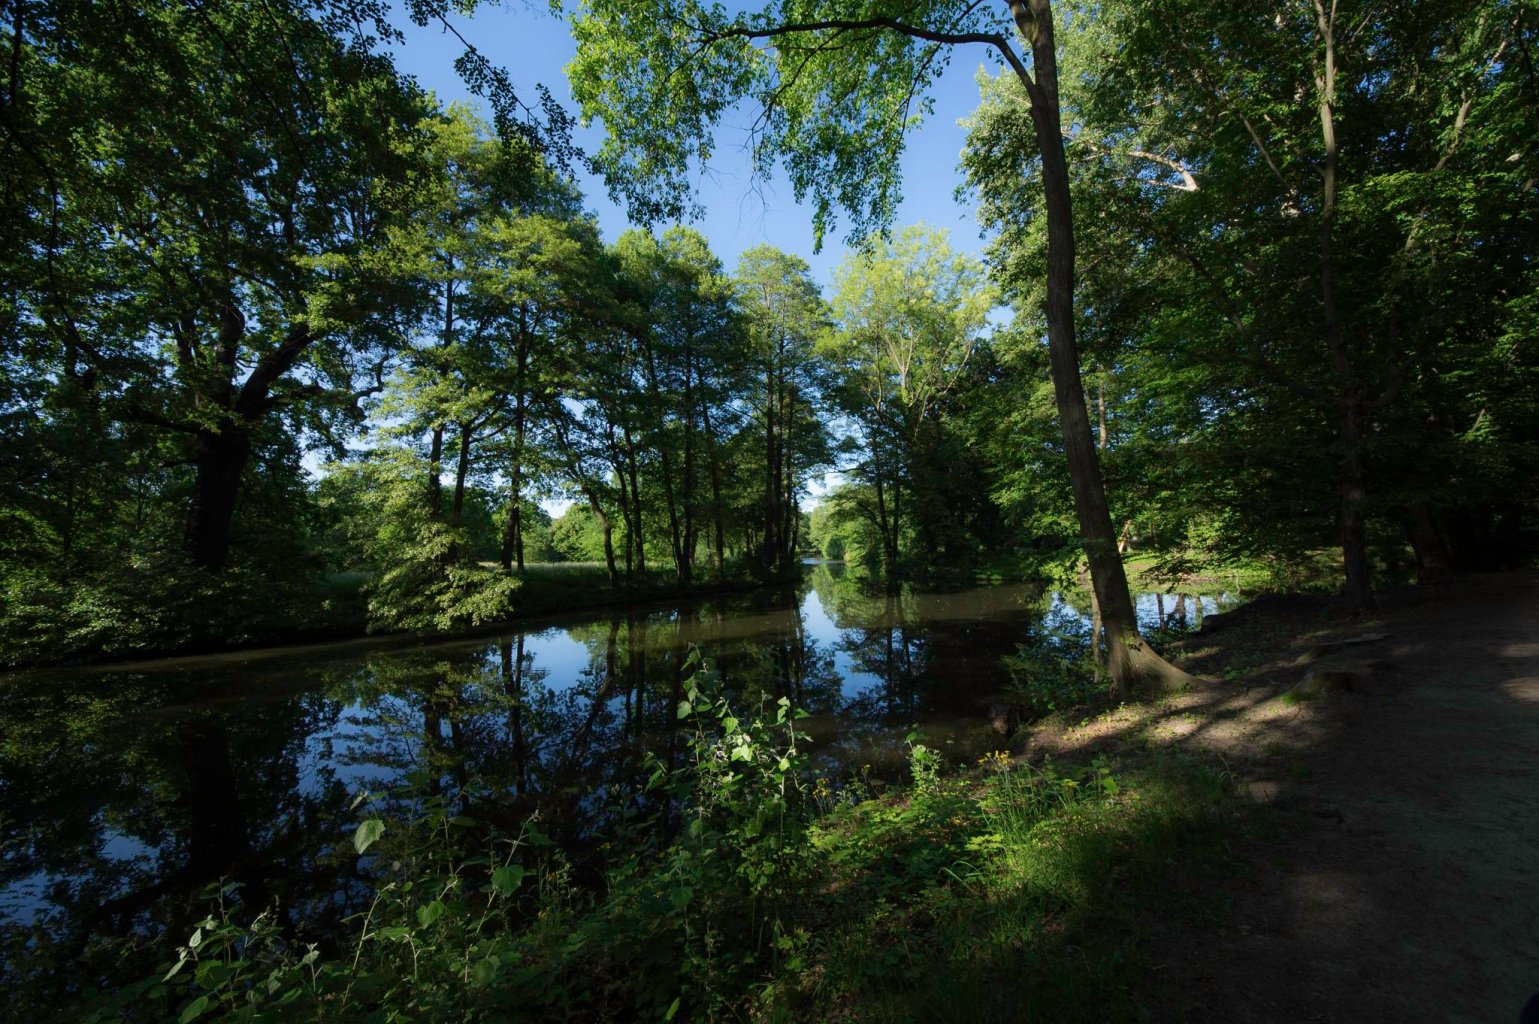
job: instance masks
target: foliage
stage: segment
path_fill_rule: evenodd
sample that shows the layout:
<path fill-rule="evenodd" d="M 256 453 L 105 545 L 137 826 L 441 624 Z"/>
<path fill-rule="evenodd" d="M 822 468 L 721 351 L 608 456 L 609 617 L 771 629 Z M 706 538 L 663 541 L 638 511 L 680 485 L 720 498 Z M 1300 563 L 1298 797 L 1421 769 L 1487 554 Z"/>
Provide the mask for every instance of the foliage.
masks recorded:
<path fill-rule="evenodd" d="M 1034 628 L 1031 636 L 1006 663 L 1011 675 L 1010 699 L 1028 720 L 1094 704 L 1106 697 L 1106 684 L 1095 667 L 1091 645 L 1101 641 L 1092 635 L 1079 616 L 1056 609 L 1046 616 L 1040 626 Z"/>
<path fill-rule="evenodd" d="M 1476 455 L 1468 429 L 1481 415 L 1527 422 L 1528 404 L 1508 402 L 1510 382 L 1526 378 L 1532 360 L 1507 349 L 1497 365 L 1489 360 L 1512 312 L 1509 296 L 1524 293 L 1534 205 L 1502 183 L 1503 176 L 1532 178 L 1516 135 L 1522 85 L 1501 54 L 1531 45 L 1534 25 L 1504 4 L 1465 6 L 1430 19 L 1407 4 L 1373 9 L 1353 3 L 1284 13 L 1248 4 L 1153 11 L 1137 4 L 1070 5 L 1061 38 L 1064 111 L 1075 127 L 1066 141 L 1080 220 L 1079 330 L 1092 397 L 1103 411 L 1102 453 L 1116 521 L 1132 523 L 1144 546 L 1187 565 L 1264 559 L 1301 563 L 1340 543 L 1343 502 L 1365 513 L 1367 543 L 1389 582 L 1408 540 L 1422 569 L 1522 561 L 1525 542 L 1498 500 L 1466 500 L 1506 471 Z M 994 238 L 990 256 L 1031 337 L 1041 294 L 1045 241 L 1033 159 L 1018 143 L 1031 118 L 1013 76 L 985 77 L 963 162 Z M 1335 121 L 1331 199 L 1327 200 L 1322 108 L 1326 32 L 1343 67 L 1328 109 Z M 1456 236 L 1482 250 L 1480 279 L 1467 278 L 1470 251 Z M 1036 480 L 1018 472 L 1010 489 L 1026 497 Z M 1361 481 L 1343 484 L 1349 457 L 1361 460 Z M 1505 456 L 1525 461 L 1531 453 L 1522 442 L 1504 447 Z M 1515 503 L 1532 508 L 1532 490 Z"/>
<path fill-rule="evenodd" d="M 832 311 L 836 328 L 824 334 L 818 350 L 834 371 L 833 401 L 848 423 L 847 445 L 854 450 L 847 472 L 857 486 L 843 488 L 832 504 L 841 520 L 857 513 L 879 537 L 878 553 L 885 571 L 895 574 L 902 564 L 967 566 L 985 542 L 994 540 L 990 504 L 983 499 L 981 481 L 966 480 L 972 466 L 966 434 L 958 429 L 977 365 L 988 361 L 982 334 L 996 295 L 984 282 L 982 265 L 952 250 L 946 232 L 913 226 L 848 258 L 836 272 Z"/>
<path fill-rule="evenodd" d="M 1131 922 L 1167 902 L 1154 894 L 1172 856 L 1192 872 L 1222 862 L 1215 831 L 1227 819 L 1221 778 L 1196 766 L 1171 763 L 1121 771 L 1102 760 L 1085 769 L 1015 765 L 1004 754 L 985 758 L 980 769 L 942 777 L 931 750 L 914 789 L 871 800 L 811 780 L 796 712 L 784 700 L 743 718 L 717 694 L 710 671 L 696 672 L 676 713 L 694 724 L 689 760 L 676 769 L 653 757 L 643 787 L 613 797 L 623 816 L 603 842 L 603 884 L 590 889 L 532 820 L 504 835 L 472 816 L 489 792 L 425 789 L 425 774 L 397 792 L 359 797 L 359 823 L 343 844 L 372 890 L 340 937 L 293 935 L 235 885 L 215 886 L 210 912 L 154 974 L 112 993 L 91 994 L 72 1017 L 100 1022 L 136 1019 L 276 1020 L 316 1013 L 335 1020 L 610 1018 L 727 1019 L 747 1014 L 771 1019 L 932 1017 L 941 1005 L 970 1019 L 1014 1019 L 1024 1005 L 1056 1019 L 1090 1020 L 1127 1011 L 1147 950 Z"/>

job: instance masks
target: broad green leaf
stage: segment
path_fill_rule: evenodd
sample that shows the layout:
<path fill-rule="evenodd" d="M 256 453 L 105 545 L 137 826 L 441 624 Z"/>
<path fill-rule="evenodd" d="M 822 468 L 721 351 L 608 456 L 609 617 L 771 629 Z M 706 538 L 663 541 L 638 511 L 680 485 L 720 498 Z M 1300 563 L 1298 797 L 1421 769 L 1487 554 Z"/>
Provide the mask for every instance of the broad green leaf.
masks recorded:
<path fill-rule="evenodd" d="M 505 895 L 511 894 L 518 889 L 526 873 L 524 867 L 515 864 L 496 868 L 492 874 L 492 885 L 499 892 Z"/>
<path fill-rule="evenodd" d="M 383 821 L 377 818 L 369 818 L 360 823 L 355 833 L 353 842 L 357 853 L 361 855 L 383 835 L 385 828 Z"/>
<path fill-rule="evenodd" d="M 496 979 L 497 971 L 499 964 L 497 960 L 489 957 L 478 961 L 472 965 L 470 974 L 472 984 L 477 987 L 485 987 L 490 984 Z"/>
<path fill-rule="evenodd" d="M 434 900 L 418 908 L 417 917 L 419 924 L 424 929 L 429 927 L 443 917 L 448 908 L 439 900 Z"/>

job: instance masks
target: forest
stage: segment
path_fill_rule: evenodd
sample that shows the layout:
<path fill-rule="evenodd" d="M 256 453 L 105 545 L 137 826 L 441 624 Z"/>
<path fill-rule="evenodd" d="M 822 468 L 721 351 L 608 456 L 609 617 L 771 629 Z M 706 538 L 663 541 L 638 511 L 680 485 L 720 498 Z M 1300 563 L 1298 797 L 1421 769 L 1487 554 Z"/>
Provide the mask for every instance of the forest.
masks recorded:
<path fill-rule="evenodd" d="M 569 102 L 500 61 L 477 0 L 5 0 L 0 150 L 0 726 L 0 886 L 47 876 L 70 909 L 27 917 L 0 901 L 0 988 L 65 1019 L 910 1020 L 1302 1019 L 1170 1002 L 1152 987 L 1144 924 L 1179 912 L 1158 898 L 1166 863 L 1240 875 L 1227 837 L 1260 829 L 1224 750 L 1154 756 L 1101 747 L 1034 758 L 1032 727 L 1224 692 L 1323 628 L 1337 647 L 1415 634 L 1397 618 L 1476 579 L 1529 580 L 1539 560 L 1539 14 L 1528 0 L 1429 6 L 1396 0 L 1141 4 L 1131 0 L 778 0 L 725 7 L 686 0 L 581 0 L 510 15 L 570 35 Z M 394 764 L 389 780 L 258 803 L 244 751 L 313 748 L 242 706 L 268 685 L 239 651 L 318 644 L 312 682 L 274 681 L 273 698 L 365 707 Z M 977 232 L 904 219 L 905 157 L 951 64 L 977 68 L 956 193 Z M 757 243 L 723 255 L 702 223 L 701 183 L 738 151 L 754 180 L 787 182 L 817 252 Z M 154 855 L 136 894 L 64 884 L 126 837 Z M 446 100 L 401 66 L 422 29 L 450 37 L 463 99 Z M 134 801 L 46 827 L 40 785 L 69 807 L 85 797 L 62 779 L 129 778 Z M 568 694 L 523 654 L 554 615 L 585 653 Z M 988 745 L 948 752 L 936 733 L 948 687 L 994 677 L 967 708 Z M 1206 662 L 1204 612 L 1246 624 L 1277 615 Z M 1338 671 L 1360 695 L 1416 656 L 1403 652 Z M 326 645 L 387 645 L 347 677 Z M 314 832 L 317 846 L 278 857 L 282 830 Z M 165 738 L 133 748 L 137 705 Z M 882 682 L 881 698 L 841 698 L 862 673 Z M 629 226 L 606 237 L 597 203 L 622 209 Z M 155 676 L 180 655 L 209 676 Z M 503 632 L 482 656 L 451 645 Z"/>

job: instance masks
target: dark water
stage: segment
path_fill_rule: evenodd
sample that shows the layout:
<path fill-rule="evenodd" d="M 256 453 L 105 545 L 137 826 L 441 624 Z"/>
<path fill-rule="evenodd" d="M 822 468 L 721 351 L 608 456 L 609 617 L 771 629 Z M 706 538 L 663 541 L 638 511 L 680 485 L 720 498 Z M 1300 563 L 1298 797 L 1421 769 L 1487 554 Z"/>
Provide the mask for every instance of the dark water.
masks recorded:
<path fill-rule="evenodd" d="M 747 711 L 785 696 L 808 712 L 815 770 L 837 780 L 858 772 L 899 773 L 910 728 L 959 763 L 1005 745 L 990 706 L 1012 681 L 1003 659 L 1024 644 L 1083 640 L 1089 625 L 1074 601 L 1025 584 L 889 591 L 843 575 L 843 566 L 810 566 L 801 586 L 681 605 L 638 608 L 510 635 L 418 646 L 356 645 L 16 675 L 0 681 L 0 922 L 15 927 L 35 923 L 71 933 L 122 931 L 157 915 L 152 910 L 220 877 L 245 878 L 285 901 L 331 902 L 344 912 L 359 882 L 349 846 L 357 792 L 386 790 L 412 775 L 429 788 L 451 793 L 477 779 L 496 802 L 478 811 L 515 820 L 538 807 L 551 834 L 576 844 L 593 828 L 605 795 L 636 785 L 644 749 L 672 761 L 684 755 L 674 719 L 694 647 L 718 669 L 736 706 Z M 1141 595 L 1140 616 L 1149 627 L 1176 610 L 1176 597 Z M 1227 594 L 1181 602 L 1188 625 L 1234 602 Z"/>

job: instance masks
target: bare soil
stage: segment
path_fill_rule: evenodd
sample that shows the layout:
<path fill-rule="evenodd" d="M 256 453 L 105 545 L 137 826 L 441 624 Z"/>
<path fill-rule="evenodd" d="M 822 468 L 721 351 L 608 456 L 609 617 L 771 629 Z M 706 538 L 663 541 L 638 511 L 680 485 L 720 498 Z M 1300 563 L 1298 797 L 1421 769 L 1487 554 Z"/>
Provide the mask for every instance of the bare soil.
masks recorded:
<path fill-rule="evenodd" d="M 1171 746 L 1223 757 L 1255 812 L 1237 848 L 1245 867 L 1231 878 L 1188 881 L 1212 905 L 1229 907 L 1218 926 L 1149 922 L 1161 960 L 1146 995 L 1152 1019 L 1165 1021 L 1284 1022 L 1517 1022 L 1524 1002 L 1539 989 L 1539 572 L 1486 575 L 1390 595 L 1373 617 L 1343 624 L 1317 601 L 1273 599 L 1218 619 L 1213 630 L 1189 639 L 1177 656 L 1189 671 L 1224 682 L 1150 705 L 1125 708 L 1076 726 L 1039 729 L 1028 740 L 1028 752 L 1074 755 L 1109 746 Z M 1312 670 L 1329 683 L 1323 695 L 1305 701 L 1290 695 Z"/>

